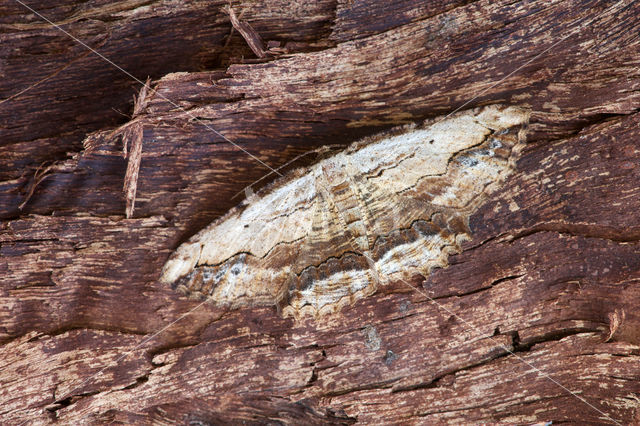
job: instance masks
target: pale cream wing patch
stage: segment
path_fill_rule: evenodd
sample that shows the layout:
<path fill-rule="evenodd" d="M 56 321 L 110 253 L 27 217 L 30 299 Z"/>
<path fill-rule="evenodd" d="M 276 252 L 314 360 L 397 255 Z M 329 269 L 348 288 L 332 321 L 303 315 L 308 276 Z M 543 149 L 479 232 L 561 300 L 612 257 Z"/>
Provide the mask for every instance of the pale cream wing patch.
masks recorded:
<path fill-rule="evenodd" d="M 203 265 L 218 265 L 240 253 L 247 253 L 259 258 L 263 258 L 278 245 L 284 245 L 303 239 L 310 232 L 312 219 L 308 212 L 308 207 L 315 197 L 315 178 L 311 173 L 275 186 L 265 194 L 255 196 L 254 200 L 247 200 L 238 208 L 232 210 L 196 234 L 178 248 L 170 257 L 162 270 L 161 281 L 167 283 L 173 283 L 191 272 L 195 267 Z"/>

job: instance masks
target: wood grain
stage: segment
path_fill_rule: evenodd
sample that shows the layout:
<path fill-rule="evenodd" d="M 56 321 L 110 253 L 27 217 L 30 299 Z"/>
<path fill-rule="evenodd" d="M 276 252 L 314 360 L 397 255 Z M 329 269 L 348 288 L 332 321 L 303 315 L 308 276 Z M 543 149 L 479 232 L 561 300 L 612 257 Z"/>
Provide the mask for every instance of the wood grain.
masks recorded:
<path fill-rule="evenodd" d="M 640 5 L 629 1 L 434 2 L 398 1 L 394 9 L 385 1 L 294 1 L 233 2 L 232 7 L 280 55 L 258 60 L 237 32 L 228 40 L 232 25 L 222 8 L 227 2 L 67 2 L 31 6 L 144 82 L 149 75 L 154 89 L 143 111 L 132 118 L 132 98 L 141 86 L 17 4 L 0 5 L 0 100 L 0 257 L 0 418 L 3 424 L 195 422 L 371 423 L 554 422 L 627 424 L 639 421 L 639 362 L 640 171 Z M 283 320 L 272 307 L 255 307 L 229 311 L 206 304 L 169 326 L 198 303 L 178 296 L 156 280 L 171 250 L 241 200 L 232 196 L 270 170 L 211 131 L 211 127 L 274 169 L 307 150 L 329 144 L 343 145 L 392 126 L 449 113 L 471 99 L 467 107 L 499 102 L 530 108 L 533 112 L 528 142 L 514 176 L 469 220 L 474 237 L 446 268 L 412 284 L 395 283 L 326 322 Z M 121 139 L 112 137 L 122 124 L 143 127 L 135 209 L 128 219 L 123 185 L 127 167 Z M 37 169 L 54 164 L 23 208 Z M 291 166 L 303 166 L 317 160 L 310 154 Z"/>

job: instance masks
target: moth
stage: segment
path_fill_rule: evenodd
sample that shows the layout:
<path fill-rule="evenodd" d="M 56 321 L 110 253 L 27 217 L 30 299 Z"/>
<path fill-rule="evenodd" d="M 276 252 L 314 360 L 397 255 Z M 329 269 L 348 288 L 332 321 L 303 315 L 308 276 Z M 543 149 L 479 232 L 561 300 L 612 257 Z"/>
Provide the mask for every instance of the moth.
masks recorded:
<path fill-rule="evenodd" d="M 406 125 L 354 143 L 345 149 L 308 167 L 292 171 L 250 197 L 192 237 L 174 252 L 163 267 L 161 281 L 186 294 L 232 307 L 275 304 L 285 316 L 319 315 L 339 311 L 342 307 L 374 293 L 381 286 L 394 281 L 407 280 L 418 274 L 427 277 L 434 267 L 446 267 L 449 255 L 460 252 L 462 242 L 471 238 L 468 218 L 515 170 L 516 161 L 523 146 L 529 111 L 515 106 L 490 105 L 427 121 L 419 125 Z"/>

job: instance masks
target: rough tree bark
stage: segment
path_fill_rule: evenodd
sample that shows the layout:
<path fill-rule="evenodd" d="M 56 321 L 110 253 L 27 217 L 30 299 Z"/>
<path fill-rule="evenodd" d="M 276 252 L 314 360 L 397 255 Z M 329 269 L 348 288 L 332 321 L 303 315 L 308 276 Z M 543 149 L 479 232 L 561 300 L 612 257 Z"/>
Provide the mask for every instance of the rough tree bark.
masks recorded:
<path fill-rule="evenodd" d="M 0 416 L 3 424 L 103 422 L 243 422 L 336 423 L 529 422 L 628 423 L 640 420 L 640 291 L 640 127 L 640 3 L 629 1 L 480 1 L 354 0 L 132 1 L 69 0 L 58 2 L 28 2 L 34 9 L 141 81 L 152 78 L 148 90 L 123 72 L 16 2 L 0 5 L 0 219 Z M 269 171 L 237 145 L 273 168 L 324 144 L 344 144 L 394 125 L 474 106 L 498 102 L 529 107 L 533 111 L 527 145 L 514 177 L 471 218 L 473 238 L 447 267 L 412 283 L 420 293 L 398 282 L 322 321 L 282 319 L 274 308 L 246 308 L 230 311 L 205 304 L 174 323 L 197 304 L 156 282 L 165 259 L 177 245 L 241 200 L 233 195 Z M 239 30 L 231 31 L 229 3 Z M 307 155 L 295 167 L 315 161 Z"/>

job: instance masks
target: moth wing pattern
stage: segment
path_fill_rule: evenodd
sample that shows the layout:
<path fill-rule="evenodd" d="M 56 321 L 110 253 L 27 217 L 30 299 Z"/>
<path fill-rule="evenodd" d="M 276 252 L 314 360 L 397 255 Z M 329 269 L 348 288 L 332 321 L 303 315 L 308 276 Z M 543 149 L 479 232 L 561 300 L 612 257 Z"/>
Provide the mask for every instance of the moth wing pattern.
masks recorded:
<path fill-rule="evenodd" d="M 295 262 L 299 252 L 295 248 L 310 231 L 311 221 L 304 208 L 315 201 L 314 185 L 310 175 L 300 175 L 288 182 L 276 182 L 268 189 L 268 195 L 261 198 L 260 203 L 253 203 L 250 198 L 193 236 L 173 253 L 163 267 L 161 281 L 172 285 L 177 291 L 195 298 L 210 298 L 218 303 L 235 307 L 247 304 L 273 303 L 290 274 L 290 265 Z M 256 286 L 255 282 L 268 282 L 273 285 Z"/>
<path fill-rule="evenodd" d="M 354 241 L 354 236 L 349 232 L 344 216 L 334 200 L 322 167 L 318 166 L 313 168 L 313 172 L 316 176 L 316 202 L 313 208 L 313 221 L 311 232 L 301 243 L 299 256 L 296 262 L 295 272 L 278 302 L 285 316 L 290 315 L 297 317 L 307 313 L 317 315 L 338 310 L 342 306 L 376 291 L 375 273 L 370 268 L 366 257 Z"/>
<path fill-rule="evenodd" d="M 335 311 L 375 292 L 381 284 L 410 278 L 416 274 L 427 276 L 434 267 L 446 267 L 450 255 L 461 251 L 461 243 L 470 238 L 469 217 L 515 170 L 515 162 L 523 145 L 529 111 L 521 108 L 490 105 L 426 122 L 421 126 L 409 125 L 355 143 L 346 149 L 307 168 L 293 171 L 259 192 L 194 236 L 175 251 L 163 268 L 161 280 L 188 294 L 208 298 L 218 304 L 234 306 L 276 304 L 285 316 L 319 315 Z"/>
<path fill-rule="evenodd" d="M 316 266 L 328 260 L 326 253 L 331 252 L 339 254 L 355 250 L 352 245 L 340 222 L 336 207 L 331 201 L 331 199 L 325 188 L 320 186 L 316 188 L 317 196 L 312 211 L 312 225 L 309 233 L 307 234 L 300 247 L 300 253 L 295 263 L 295 270 L 296 274 L 300 274 L 304 269 L 310 266 Z"/>

